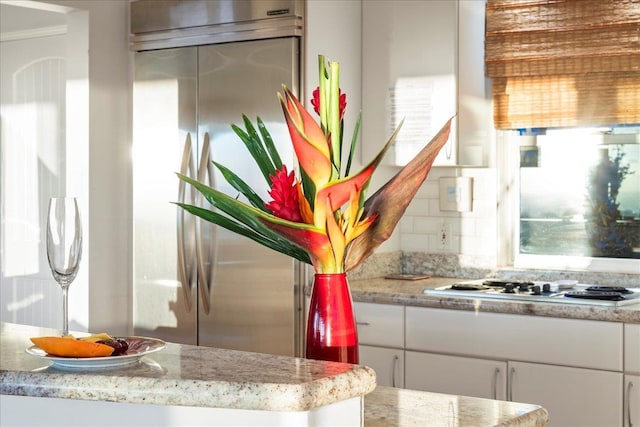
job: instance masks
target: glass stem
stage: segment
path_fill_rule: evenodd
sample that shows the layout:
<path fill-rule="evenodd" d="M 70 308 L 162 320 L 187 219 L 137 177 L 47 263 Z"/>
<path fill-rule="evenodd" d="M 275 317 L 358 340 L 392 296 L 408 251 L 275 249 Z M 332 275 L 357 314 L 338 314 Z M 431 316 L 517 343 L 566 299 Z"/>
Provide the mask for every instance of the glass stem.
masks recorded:
<path fill-rule="evenodd" d="M 62 336 L 66 336 L 69 332 L 68 327 L 68 286 L 62 286 L 63 308 L 63 314 L 62 312 L 63 320 L 63 329 Z"/>

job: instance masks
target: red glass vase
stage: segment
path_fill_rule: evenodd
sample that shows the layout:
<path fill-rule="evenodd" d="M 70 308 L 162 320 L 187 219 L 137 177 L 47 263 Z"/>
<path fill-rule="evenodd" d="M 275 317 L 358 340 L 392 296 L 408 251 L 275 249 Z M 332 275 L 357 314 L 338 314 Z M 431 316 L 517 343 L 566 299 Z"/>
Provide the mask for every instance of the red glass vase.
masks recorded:
<path fill-rule="evenodd" d="M 336 273 L 332 274 L 315 274 L 308 315 L 306 339 L 306 358 L 355 364 L 359 363 L 357 331 L 351 295 L 347 279 L 346 273 Z"/>

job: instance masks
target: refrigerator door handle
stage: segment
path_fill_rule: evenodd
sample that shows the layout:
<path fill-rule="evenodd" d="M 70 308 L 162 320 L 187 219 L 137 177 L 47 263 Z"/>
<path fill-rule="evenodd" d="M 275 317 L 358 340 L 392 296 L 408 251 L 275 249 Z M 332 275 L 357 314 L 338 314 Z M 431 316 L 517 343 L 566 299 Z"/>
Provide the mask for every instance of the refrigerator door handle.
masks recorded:
<path fill-rule="evenodd" d="M 189 246 L 189 242 L 185 242 L 186 235 L 185 230 L 185 210 L 181 208 L 177 207 L 177 226 L 178 260 L 178 276 L 184 296 L 186 311 L 191 313 L 192 305 L 192 299 L 191 295 L 192 287 L 192 272 L 188 266 L 188 262 L 186 252 Z M 190 133 L 187 132 L 180 169 L 180 173 L 187 176 L 191 175 L 194 167 L 192 160 L 192 145 Z M 178 200 L 181 204 L 186 202 L 186 183 L 179 179 L 178 196 Z"/>
<path fill-rule="evenodd" d="M 211 226 L 210 235 L 204 236 L 201 226 L 204 220 L 196 218 L 196 250 L 200 293 L 204 314 L 209 314 L 212 282 L 212 268 L 215 264 L 215 260 L 216 254 L 214 246 L 215 242 L 215 227 Z M 204 134 L 197 179 L 200 182 L 212 187 L 214 186 L 214 171 L 213 164 L 211 160 L 210 141 L 209 132 Z M 200 193 L 199 200 L 203 200 L 203 196 Z"/>

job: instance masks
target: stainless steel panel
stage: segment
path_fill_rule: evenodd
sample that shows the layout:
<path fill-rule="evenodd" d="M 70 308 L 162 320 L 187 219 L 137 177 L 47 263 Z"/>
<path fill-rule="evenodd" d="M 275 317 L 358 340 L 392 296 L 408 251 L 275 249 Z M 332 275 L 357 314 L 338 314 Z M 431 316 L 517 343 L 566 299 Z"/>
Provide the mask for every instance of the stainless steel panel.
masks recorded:
<path fill-rule="evenodd" d="M 264 121 L 278 147 L 284 161 L 293 164 L 293 153 L 283 114 L 276 95 L 283 83 L 292 88 L 298 88 L 298 38 L 288 38 L 206 46 L 199 48 L 199 89 L 198 132 L 200 141 L 209 133 L 212 158 L 234 171 L 266 199 L 269 187 L 240 140 L 231 129 L 230 124 L 235 123 L 241 126 L 243 113 L 255 121 L 257 115 Z M 215 256 L 209 263 L 210 283 L 201 285 L 208 286 L 211 309 L 208 315 L 200 311 L 199 343 L 243 350 L 290 355 L 295 354 L 294 331 L 298 312 L 294 263 L 291 258 L 272 251 L 224 229 L 216 229 L 214 241 L 201 243 L 205 245 L 215 245 Z M 229 194 L 237 194 L 217 172 L 214 176 L 215 187 Z M 206 239 L 208 233 L 201 233 L 201 238 Z"/>
<path fill-rule="evenodd" d="M 303 36 L 304 0 L 245 0 L 241 1 L 227 0 L 189 0 L 185 1 L 139 0 L 131 3 L 130 12 L 131 46 L 134 51 L 219 43 L 290 36 Z"/>
<path fill-rule="evenodd" d="M 169 202 L 183 198 L 185 202 L 191 202 L 195 196 L 192 186 L 183 187 L 179 195 L 179 183 L 174 173 L 178 171 L 195 176 L 196 168 L 195 156 L 197 151 L 196 105 L 197 95 L 197 47 L 140 53 L 136 55 L 133 108 L 134 131 L 133 135 L 134 263 L 134 325 L 136 334 L 156 337 L 175 342 L 196 344 L 196 303 L 197 279 L 195 249 L 194 219 Z"/>
<path fill-rule="evenodd" d="M 131 33 L 139 33 L 168 30 L 201 26 L 227 24 L 290 16 L 302 16 L 304 3 L 300 0 L 208 0 L 139 0 L 131 2 Z"/>

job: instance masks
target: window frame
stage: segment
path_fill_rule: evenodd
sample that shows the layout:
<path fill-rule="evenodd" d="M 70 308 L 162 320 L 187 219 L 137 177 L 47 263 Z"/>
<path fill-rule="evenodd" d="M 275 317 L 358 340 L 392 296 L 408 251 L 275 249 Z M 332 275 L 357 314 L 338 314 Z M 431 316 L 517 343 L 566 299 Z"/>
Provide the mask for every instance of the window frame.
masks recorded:
<path fill-rule="evenodd" d="M 496 155 L 498 171 L 498 192 L 497 225 L 498 234 L 497 257 L 500 265 L 520 269 L 564 270 L 586 272 L 640 273 L 640 260 L 635 259 L 549 255 L 520 254 L 519 246 L 520 238 L 520 154 L 519 135 L 517 131 L 501 130 L 496 130 Z"/>

